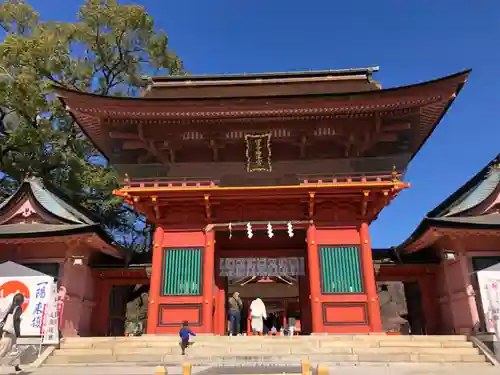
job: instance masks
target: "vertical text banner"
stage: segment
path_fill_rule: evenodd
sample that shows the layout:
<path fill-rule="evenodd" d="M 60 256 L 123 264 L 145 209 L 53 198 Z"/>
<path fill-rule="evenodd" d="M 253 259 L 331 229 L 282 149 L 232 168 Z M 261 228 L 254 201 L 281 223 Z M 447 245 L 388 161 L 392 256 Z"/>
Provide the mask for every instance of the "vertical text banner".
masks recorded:
<path fill-rule="evenodd" d="M 49 290 L 49 298 L 47 298 L 47 302 L 43 309 L 44 313 L 43 320 L 42 318 L 43 324 L 41 328 L 42 340 L 42 344 L 49 345 L 59 344 L 59 335 L 58 302 L 58 295 L 57 286 L 55 282 L 53 282 Z"/>

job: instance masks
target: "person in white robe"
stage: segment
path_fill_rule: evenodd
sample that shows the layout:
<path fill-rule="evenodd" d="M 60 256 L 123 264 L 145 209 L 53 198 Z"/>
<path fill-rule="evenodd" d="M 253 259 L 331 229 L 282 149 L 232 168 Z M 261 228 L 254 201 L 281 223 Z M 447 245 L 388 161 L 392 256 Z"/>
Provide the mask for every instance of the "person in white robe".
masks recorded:
<path fill-rule="evenodd" d="M 266 308 L 264 303 L 261 298 L 257 298 L 251 302 L 250 308 L 251 326 L 253 334 L 261 335 L 263 334 L 264 322 L 263 322 L 267 317 Z"/>

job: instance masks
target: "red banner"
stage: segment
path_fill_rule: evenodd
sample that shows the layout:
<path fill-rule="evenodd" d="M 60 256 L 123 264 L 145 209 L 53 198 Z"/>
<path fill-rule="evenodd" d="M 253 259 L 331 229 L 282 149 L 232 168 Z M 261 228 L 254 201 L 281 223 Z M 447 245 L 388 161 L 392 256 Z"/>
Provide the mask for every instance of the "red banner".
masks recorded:
<path fill-rule="evenodd" d="M 40 334 L 43 335 L 45 334 L 45 327 L 47 320 L 47 316 L 46 318 L 47 312 L 47 304 L 44 304 L 43 307 L 41 319 L 40 328 Z"/>
<path fill-rule="evenodd" d="M 60 330 L 62 326 L 62 319 L 64 308 L 64 302 L 61 300 L 59 300 L 57 304 L 58 316 L 58 326 Z"/>

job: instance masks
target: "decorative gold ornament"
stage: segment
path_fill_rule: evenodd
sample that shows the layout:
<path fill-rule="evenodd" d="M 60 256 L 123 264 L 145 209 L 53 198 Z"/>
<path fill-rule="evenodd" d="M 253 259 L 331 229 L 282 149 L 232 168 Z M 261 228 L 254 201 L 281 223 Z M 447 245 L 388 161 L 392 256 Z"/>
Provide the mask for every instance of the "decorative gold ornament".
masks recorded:
<path fill-rule="evenodd" d="M 392 179 L 393 183 L 397 183 L 399 182 L 399 178 L 398 173 L 396 169 L 396 166 L 393 166 L 393 169 L 391 175 L 392 173 Z"/>
<path fill-rule="evenodd" d="M 272 172 L 271 157 L 271 133 L 264 133 L 262 134 L 249 134 L 245 135 L 247 165 L 247 172 Z"/>

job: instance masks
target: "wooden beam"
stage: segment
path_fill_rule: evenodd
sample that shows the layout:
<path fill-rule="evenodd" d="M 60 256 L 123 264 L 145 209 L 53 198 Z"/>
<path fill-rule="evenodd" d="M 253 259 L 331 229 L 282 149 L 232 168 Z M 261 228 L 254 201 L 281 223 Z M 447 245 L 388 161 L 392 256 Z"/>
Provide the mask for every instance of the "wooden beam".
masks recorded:
<path fill-rule="evenodd" d="M 139 140 L 140 138 L 138 134 L 137 133 L 119 132 L 109 132 L 109 137 L 113 139 L 122 139 Z"/>
<path fill-rule="evenodd" d="M 141 141 L 125 141 L 122 145 L 122 149 L 125 150 L 132 150 L 143 149 L 147 149 L 147 147 L 145 143 Z"/>
<path fill-rule="evenodd" d="M 395 142 L 399 139 L 397 134 L 393 133 L 382 133 L 377 137 L 376 138 L 376 143 L 385 142 Z"/>
<path fill-rule="evenodd" d="M 407 130 L 411 128 L 411 123 L 409 122 L 403 122 L 405 123 L 401 123 L 385 124 L 383 128 L 384 132 L 396 132 L 398 131 Z"/>

